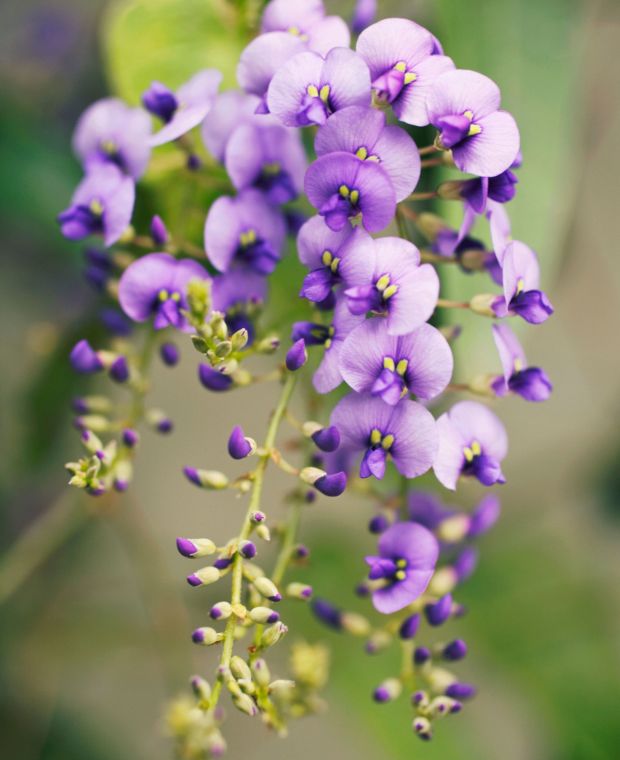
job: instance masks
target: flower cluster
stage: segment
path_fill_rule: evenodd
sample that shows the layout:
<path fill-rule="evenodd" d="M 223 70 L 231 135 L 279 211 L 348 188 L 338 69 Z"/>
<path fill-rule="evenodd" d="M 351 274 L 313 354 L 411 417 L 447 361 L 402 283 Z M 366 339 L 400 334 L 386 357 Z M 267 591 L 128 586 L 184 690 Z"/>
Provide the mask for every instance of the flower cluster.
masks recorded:
<path fill-rule="evenodd" d="M 163 433 L 172 429 L 167 415 L 146 405 L 149 361 L 156 346 L 165 365 L 176 366 L 181 354 L 169 335 L 188 335 L 199 356 L 198 381 L 216 394 L 270 380 L 282 384 L 280 397 L 261 443 L 246 435 L 237 419 L 227 443 L 231 459 L 256 462 L 253 468 L 236 477 L 191 464 L 183 472 L 190 484 L 209 491 L 231 491 L 249 500 L 237 535 L 177 539 L 178 553 L 189 559 L 210 558 L 186 577 L 195 589 L 230 580 L 230 592 L 210 607 L 209 618 L 192 633 L 194 644 L 221 649 L 214 682 L 195 675 L 191 682 L 197 701 L 178 701 L 170 714 L 170 730 L 187 758 L 218 757 L 224 752 L 220 695 L 227 690 L 235 707 L 283 733 L 289 718 L 317 711 L 328 665 L 322 647 L 295 644 L 291 665 L 293 680 L 272 677 L 265 656 L 288 633 L 279 608 L 284 600 L 311 600 L 311 586 L 284 576 L 308 563 L 308 550 L 297 541 L 300 515 L 317 496 L 338 497 L 347 487 L 381 504 L 369 527 L 379 545 L 366 559 L 368 577 L 356 590 L 370 601 L 380 623 L 341 609 L 322 596 L 311 601 L 315 615 L 332 628 L 365 637 L 371 655 L 399 640 L 404 652 L 402 671 L 376 686 L 374 700 L 387 703 L 408 690 L 413 705 L 413 731 L 429 740 L 435 719 L 456 712 L 475 691 L 445 667 L 467 654 L 462 639 L 420 643 L 423 620 L 432 629 L 465 611 L 452 595 L 473 571 L 478 556 L 471 542 L 491 527 L 501 509 L 494 493 L 484 497 L 472 511 L 442 505 L 432 494 L 409 490 L 409 481 L 430 472 L 450 491 L 465 477 L 487 487 L 506 482 L 501 466 L 509 448 L 505 428 L 489 405 L 473 400 L 444 401 L 458 391 L 490 400 L 513 393 L 529 401 L 545 401 L 553 387 L 543 369 L 528 366 L 522 347 L 506 320 L 517 316 L 534 325 L 545 321 L 554 311 L 541 286 L 537 255 L 512 236 L 506 205 L 515 195 L 521 158 L 517 124 L 501 107 L 499 86 L 481 73 L 459 69 L 430 32 L 407 18 L 373 22 L 377 3 L 358 1 L 352 23 L 355 47 L 344 19 L 326 15 L 322 0 L 271 0 L 263 11 L 260 34 L 243 50 L 237 69 L 238 89 L 218 93 L 221 77 L 216 70 L 202 70 L 176 90 L 154 81 L 136 109 L 112 97 L 95 103 L 80 117 L 73 146 L 86 171 L 69 207 L 58 216 L 62 233 L 71 241 L 99 235 L 105 247 L 86 250 L 86 279 L 110 300 L 103 321 L 111 337 L 103 350 L 82 339 L 71 352 L 72 367 L 83 374 L 104 373 L 132 394 L 127 409 L 102 394 L 76 400 L 78 425 L 88 456 L 70 464 L 71 483 L 96 496 L 128 487 L 138 426 L 145 422 Z M 179 182 L 199 173 L 214 194 L 198 211 L 204 214 L 203 246 L 168 229 L 155 207 L 148 231 L 131 227 L 136 188 L 153 159 L 152 150 L 170 142 L 183 156 Z M 502 370 L 455 384 L 452 346 L 460 331 L 440 317 L 446 308 L 494 319 L 492 334 Z M 268 283 L 293 240 L 306 276 L 290 287 L 306 319 L 272 326 Z M 268 520 L 260 501 L 267 466 L 277 466 L 293 479 L 284 526 Z M 443 265 L 485 277 L 502 289 L 459 302 L 440 297 Z M 300 369 L 313 364 L 313 420 L 297 420 L 288 409 Z M 442 200 L 463 205 L 460 230 L 414 204 Z M 293 427 L 300 463 L 288 462 L 277 442 L 283 422 Z M 257 558 L 273 537 L 281 544 L 272 570 L 266 570 Z M 257 354 L 277 356 L 273 372 L 255 374 L 250 361 Z M 491 249 L 472 235 L 478 222 L 488 223 Z M 465 174 L 430 187 L 437 169 Z M 343 384 L 349 389 L 334 406 L 320 400 Z M 424 129 L 435 131 L 434 143 L 420 148 L 415 141 Z M 135 346 L 132 324 L 142 323 L 143 340 Z M 283 360 L 276 352 L 291 334 Z"/>

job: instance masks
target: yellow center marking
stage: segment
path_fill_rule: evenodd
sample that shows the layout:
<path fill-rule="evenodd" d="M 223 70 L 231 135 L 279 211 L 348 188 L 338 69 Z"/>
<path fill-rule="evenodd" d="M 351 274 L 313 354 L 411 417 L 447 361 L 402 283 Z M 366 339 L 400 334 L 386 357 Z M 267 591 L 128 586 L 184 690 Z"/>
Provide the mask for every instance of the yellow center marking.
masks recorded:
<path fill-rule="evenodd" d="M 399 61 L 393 66 L 394 70 L 401 72 L 406 72 L 406 63 L 403 61 Z"/>
<path fill-rule="evenodd" d="M 383 361 L 383 365 L 384 369 L 387 369 L 393 372 L 395 371 L 395 363 L 393 358 L 389 357 L 385 357 Z"/>
<path fill-rule="evenodd" d="M 386 300 L 390 298 L 394 295 L 395 295 L 398 290 L 398 286 L 394 284 L 387 286 L 383 291 L 383 296 L 384 300 Z"/>
<path fill-rule="evenodd" d="M 358 203 L 359 199 L 359 191 L 355 189 L 350 191 L 350 200 L 351 204 L 355 205 Z"/>
<path fill-rule="evenodd" d="M 101 216 L 104 210 L 103 206 L 100 200 L 96 199 L 92 199 L 90 203 L 89 208 L 92 213 L 97 216 Z"/>
<path fill-rule="evenodd" d="M 380 431 L 376 428 L 371 431 L 370 440 L 372 445 L 376 445 L 380 444 L 382 439 L 382 435 Z"/>
<path fill-rule="evenodd" d="M 349 188 L 345 185 L 341 185 L 339 188 L 339 194 L 344 198 L 345 198 L 349 197 L 350 193 L 350 192 Z"/>
<path fill-rule="evenodd" d="M 165 289 L 161 289 L 158 294 L 158 296 L 159 300 L 163 302 L 168 300 L 169 296 L 169 292 Z"/>
<path fill-rule="evenodd" d="M 389 286 L 390 282 L 390 274 L 385 274 L 380 277 L 375 284 L 376 289 L 382 292 Z"/>
<path fill-rule="evenodd" d="M 318 89 L 316 85 L 309 85 L 307 88 L 307 93 L 312 97 L 319 97 L 319 93 Z"/>
<path fill-rule="evenodd" d="M 398 570 L 394 575 L 395 578 L 400 581 L 405 580 L 406 576 L 406 574 L 404 570 Z"/>
<path fill-rule="evenodd" d="M 381 445 L 383 449 L 387 451 L 391 448 L 394 443 L 395 438 L 393 434 L 388 434 L 382 438 Z"/>
<path fill-rule="evenodd" d="M 403 376 L 407 372 L 408 366 L 408 360 L 404 359 L 403 359 L 398 362 L 398 363 L 396 367 L 396 371 L 398 375 Z"/>
<path fill-rule="evenodd" d="M 325 103 L 327 103 L 330 93 L 330 87 L 329 85 L 325 85 L 321 87 L 319 94 L 320 99 Z"/>
<path fill-rule="evenodd" d="M 523 292 L 524 290 L 524 282 L 523 278 L 519 278 L 517 282 L 517 286 L 516 293 L 519 294 Z"/>

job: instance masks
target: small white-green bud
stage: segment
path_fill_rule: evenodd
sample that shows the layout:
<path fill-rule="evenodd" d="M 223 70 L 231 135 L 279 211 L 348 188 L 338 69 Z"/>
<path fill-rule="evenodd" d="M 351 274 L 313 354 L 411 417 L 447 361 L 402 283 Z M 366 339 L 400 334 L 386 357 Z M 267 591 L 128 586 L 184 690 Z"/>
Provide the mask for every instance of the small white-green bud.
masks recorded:
<path fill-rule="evenodd" d="M 257 578 L 253 581 L 254 588 L 263 596 L 273 602 L 277 602 L 281 601 L 282 597 L 274 583 L 270 579 L 265 576 Z"/>
<path fill-rule="evenodd" d="M 249 666 L 240 656 L 234 655 L 230 661 L 230 669 L 236 680 L 242 679 L 251 680 L 252 676 Z"/>
<path fill-rule="evenodd" d="M 260 646 L 263 648 L 267 648 L 275 645 L 285 636 L 288 631 L 288 627 L 281 622 L 277 622 L 264 630 L 260 640 Z"/>
<path fill-rule="evenodd" d="M 251 668 L 255 682 L 262 687 L 267 687 L 271 679 L 270 672 L 266 662 L 263 658 L 258 658 L 251 663 Z"/>

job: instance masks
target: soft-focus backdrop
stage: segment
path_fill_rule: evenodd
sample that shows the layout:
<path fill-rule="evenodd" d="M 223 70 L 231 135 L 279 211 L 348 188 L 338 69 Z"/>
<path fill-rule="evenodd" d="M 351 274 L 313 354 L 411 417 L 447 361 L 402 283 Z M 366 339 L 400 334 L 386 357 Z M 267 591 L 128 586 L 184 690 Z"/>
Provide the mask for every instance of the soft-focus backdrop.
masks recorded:
<path fill-rule="evenodd" d="M 1 115 L 0 136 L 0 228 L 2 235 L 0 334 L 2 351 L 0 497 L 0 743 L 2 760 L 156 760 L 171 757 L 160 723 L 164 700 L 184 689 L 189 672 L 212 672 L 213 653 L 190 646 L 188 632 L 203 623 L 210 595 L 192 593 L 183 580 L 187 567 L 174 550 L 174 536 L 234 532 L 242 507 L 234 498 L 206 496 L 182 481 L 182 464 L 227 466 L 223 436 L 239 420 L 260 438 L 275 389 L 216 400 L 197 384 L 191 348 L 179 370 L 159 369 L 154 379 L 156 402 L 174 418 L 177 432 L 170 438 L 145 435 L 134 486 L 127 498 L 104 505 L 67 490 L 63 463 L 78 452 L 77 434 L 70 427 L 70 398 L 85 385 L 68 371 L 67 350 L 91 323 L 98 304 L 81 278 L 79 249 L 62 241 L 54 220 L 81 174 L 68 146 L 75 118 L 88 103 L 112 90 L 131 99 L 154 77 L 175 85 L 199 66 L 218 65 L 230 76 L 243 40 L 214 20 L 219 0 L 20 0 L 4 0 L 0 8 Z M 230 757 L 283 758 L 518 760 L 614 760 L 620 756 L 620 458 L 619 411 L 620 258 L 617 245 L 620 136 L 620 6 L 616 0 L 380 0 L 380 16 L 404 15 L 430 27 L 459 66 L 479 69 L 496 80 L 521 127 L 524 165 L 511 211 L 514 234 L 537 249 L 556 314 L 543 327 L 526 331 L 526 348 L 533 363 L 544 366 L 556 384 L 553 398 L 541 407 L 510 399 L 500 410 L 512 437 L 501 522 L 483 542 L 480 569 L 460 594 L 471 613 L 457 625 L 472 649 L 464 670 L 481 694 L 461 716 L 441 725 L 432 744 L 421 744 L 410 730 L 406 704 L 376 706 L 368 699 L 372 688 L 389 670 L 383 659 L 364 656 L 361 644 L 321 629 L 301 606 L 293 613 L 309 639 L 324 638 L 334 647 L 327 715 L 294 725 L 286 744 L 266 733 L 257 721 L 230 715 Z M 342 605 L 364 609 L 350 594 L 371 542 L 364 530 L 369 508 L 348 497 L 321 501 L 305 515 L 306 539 L 316 550 L 306 579 Z M 490 337 L 477 334 L 475 353 L 466 340 L 459 371 L 499 369 Z M 275 514 L 284 483 L 275 475 L 266 498 L 268 511 Z M 24 571 L 43 546 L 48 550 L 32 575 Z M 351 4 L 334 0 L 329 8 L 346 16 Z M 27 529 L 30 537 L 17 554 L 9 550 Z M 472 487 L 459 494 L 466 505 L 480 492 Z M 282 298 L 287 283 L 281 274 L 276 296 Z"/>

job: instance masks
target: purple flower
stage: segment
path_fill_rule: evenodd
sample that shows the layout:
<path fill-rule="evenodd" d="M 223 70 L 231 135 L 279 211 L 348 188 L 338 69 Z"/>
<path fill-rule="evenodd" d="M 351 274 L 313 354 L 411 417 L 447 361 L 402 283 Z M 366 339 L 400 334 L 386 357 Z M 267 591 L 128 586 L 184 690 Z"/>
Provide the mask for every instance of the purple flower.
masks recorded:
<path fill-rule="evenodd" d="M 439 437 L 439 446 L 433 467 L 438 480 L 448 489 L 455 490 L 457 481 L 460 476 L 471 476 L 476 478 L 485 486 L 506 482 L 501 469 L 501 462 L 507 454 L 508 440 L 504 426 L 492 411 L 480 403 L 471 401 L 464 401 L 456 404 L 436 421 Z"/>
<path fill-rule="evenodd" d="M 247 95 L 236 90 L 229 90 L 218 95 L 208 115 L 201 127 L 201 135 L 204 143 L 210 154 L 223 164 L 227 143 L 238 126 L 250 122 L 259 102 L 255 96 Z"/>
<path fill-rule="evenodd" d="M 451 378 L 453 366 L 453 358 L 448 342 L 437 329 L 427 324 L 423 324 L 411 333 L 402 337 L 388 335 L 387 320 L 380 318 L 374 318 L 365 321 L 347 337 L 341 352 L 340 367 L 344 381 L 358 393 L 369 393 L 380 398 L 390 405 L 395 405 L 406 393 L 413 393 L 423 399 L 431 399 L 443 392 Z"/>
<path fill-rule="evenodd" d="M 214 369 L 206 363 L 203 362 L 199 364 L 198 371 L 199 380 L 206 389 L 216 392 L 221 392 L 229 390 L 232 386 L 234 381 L 230 376 Z"/>
<path fill-rule="evenodd" d="M 283 204 L 296 198 L 303 189 L 304 177 L 307 164 L 304 150 L 298 132 L 273 123 L 266 116 L 255 117 L 254 122 L 237 127 L 227 143 L 225 155 L 225 167 L 234 186 L 239 191 L 253 187 L 263 192 L 270 204 Z"/>
<path fill-rule="evenodd" d="M 164 124 L 161 130 L 152 136 L 149 141 L 152 148 L 177 139 L 201 123 L 209 112 L 214 102 L 222 77 L 221 73 L 214 69 L 205 69 L 196 74 L 175 93 L 159 82 L 153 82 L 142 98 L 143 105 L 151 113 L 161 119 Z"/>
<path fill-rule="evenodd" d="M 263 32 L 272 32 L 277 31 L 286 32 L 290 35 L 306 43 L 310 49 L 324 56 L 334 47 L 348 47 L 350 42 L 350 32 L 344 20 L 337 16 L 325 16 L 325 11 L 322 0 L 306 0 L 299 2 L 288 0 L 272 0 L 267 5 L 263 13 L 261 28 Z"/>
<path fill-rule="evenodd" d="M 209 276 L 203 267 L 195 261 L 188 259 L 176 259 L 171 255 L 163 253 L 153 253 L 134 261 L 124 272 L 119 282 L 119 302 L 126 314 L 135 321 L 144 322 L 152 318 L 154 328 L 158 330 L 170 326 L 190 333 L 193 329 L 188 323 L 181 311 L 188 309 L 187 298 L 187 286 L 193 280 L 209 280 Z"/>
<path fill-rule="evenodd" d="M 507 112 L 500 110 L 500 90 L 494 82 L 480 73 L 464 70 L 454 70 L 446 73 L 436 80 L 428 93 L 427 102 L 429 121 L 439 132 L 439 139 L 442 147 L 451 150 L 455 164 L 462 171 L 486 177 L 496 176 L 510 167 L 519 151 L 519 132 L 514 118 Z"/>
<path fill-rule="evenodd" d="M 305 180 L 305 191 L 311 204 L 315 207 L 331 229 L 337 231 L 342 229 L 347 225 L 349 220 L 359 217 L 364 228 L 370 232 L 378 232 L 386 228 L 394 217 L 396 206 L 395 191 L 387 174 L 378 163 L 370 161 L 361 161 L 352 154 L 344 152 L 336 152 L 318 158 L 308 169 Z"/>
<path fill-rule="evenodd" d="M 424 612 L 428 623 L 432 626 L 438 626 L 443 624 L 450 616 L 452 612 L 453 604 L 452 598 L 450 594 L 445 595 L 435 602 L 425 605 Z"/>
<path fill-rule="evenodd" d="M 351 28 L 355 34 L 359 34 L 374 21 L 377 13 L 377 0 L 356 0 L 353 15 L 351 22 Z"/>
<path fill-rule="evenodd" d="M 233 198 L 226 196 L 218 198 L 210 208 L 205 224 L 204 239 L 207 256 L 213 265 L 222 272 L 228 271 L 233 263 L 263 276 L 272 273 L 280 257 L 285 235 L 285 225 L 281 214 L 269 204 L 263 195 L 258 191 L 250 189 Z"/>
<path fill-rule="evenodd" d="M 285 363 L 287 369 L 292 372 L 299 370 L 307 361 L 307 353 L 305 343 L 303 338 L 298 338 L 293 344 L 286 354 Z"/>
<path fill-rule="evenodd" d="M 252 454 L 256 449 L 256 445 L 253 439 L 247 438 L 245 437 L 243 429 L 239 426 L 235 426 L 230 435 L 228 442 L 228 452 L 231 457 L 238 460 L 243 459 Z"/>
<path fill-rule="evenodd" d="M 470 517 L 469 527 L 467 533 L 467 538 L 474 538 L 487 532 L 495 523 L 499 518 L 501 507 L 500 501 L 495 494 L 487 494 L 480 502 L 472 513 Z"/>
<path fill-rule="evenodd" d="M 307 345 L 322 345 L 326 348 L 323 358 L 313 377 L 313 384 L 318 393 L 328 393 L 336 388 L 342 381 L 340 366 L 340 361 L 343 344 L 349 333 L 363 321 L 363 315 L 351 315 L 344 301 L 340 301 L 336 304 L 332 325 L 322 325 L 309 322 L 300 322 L 294 323 L 292 336 L 293 340 L 303 339 Z"/>
<path fill-rule="evenodd" d="M 395 192 L 397 202 L 404 200 L 414 189 L 420 177 L 420 157 L 415 143 L 405 130 L 393 125 L 386 126 L 384 113 L 375 109 L 362 106 L 351 106 L 337 112 L 319 129 L 315 142 L 315 149 L 318 157 L 335 152 L 345 152 L 354 154 L 360 161 L 371 161 L 380 164 L 390 180 Z"/>
<path fill-rule="evenodd" d="M 395 406 L 386 405 L 381 399 L 366 395 L 352 393 L 341 400 L 334 409 L 331 416 L 331 423 L 339 429 L 341 436 L 340 451 L 363 455 L 360 468 L 360 476 L 365 479 L 371 475 L 379 479 L 383 478 L 388 457 L 392 458 L 397 469 L 402 475 L 411 478 L 421 475 L 430 468 L 437 452 L 438 438 L 435 421 L 430 413 L 418 403 L 404 399 Z"/>
<path fill-rule="evenodd" d="M 132 179 L 122 173 L 118 167 L 112 164 L 94 164 L 75 190 L 69 208 L 57 215 L 63 236 L 71 240 L 80 240 L 91 235 L 101 235 L 107 247 L 117 242 L 129 225 L 132 217 L 135 198 L 135 187 Z"/>
<path fill-rule="evenodd" d="M 521 396 L 526 400 L 538 402 L 548 400 L 553 386 L 543 369 L 528 366 L 525 354 L 516 336 L 509 326 L 504 324 L 496 324 L 492 327 L 494 340 L 500 356 L 503 370 L 503 374 L 493 384 L 493 389 L 499 397 L 510 391 Z"/>
<path fill-rule="evenodd" d="M 158 246 L 165 246 L 169 241 L 169 234 L 164 222 L 160 216 L 154 215 L 151 220 L 150 229 L 151 236 L 154 242 Z"/>
<path fill-rule="evenodd" d="M 491 305 L 497 317 L 504 317 L 510 315 L 516 315 L 533 324 L 543 323 L 554 311 L 553 307 L 545 293 L 539 289 L 540 273 L 538 261 L 535 253 L 530 248 L 520 241 L 512 241 L 507 246 L 504 252 L 502 265 L 504 298 L 500 297 Z"/>
<path fill-rule="evenodd" d="M 434 531 L 440 524 L 444 520 L 454 514 L 454 511 L 446 508 L 434 494 L 418 491 L 411 491 L 408 496 L 407 507 L 408 516 L 411 521 L 419 523 Z"/>
<path fill-rule="evenodd" d="M 366 556 L 366 561 L 370 568 L 368 577 L 372 580 L 382 580 L 385 585 L 371 592 L 373 604 L 380 613 L 389 614 L 405 608 L 424 593 L 432 577 L 439 552 L 439 545 L 432 533 L 422 526 L 411 523 L 396 523 L 382 533 L 378 541 L 379 556 Z"/>
<path fill-rule="evenodd" d="M 225 273 L 215 277 L 212 284 L 212 300 L 214 309 L 228 314 L 236 309 L 241 309 L 248 304 L 255 304 L 264 302 L 267 294 L 267 282 L 264 276 L 241 265 L 235 264 Z"/>
<path fill-rule="evenodd" d="M 364 314 L 369 311 L 387 315 L 387 335 L 405 335 L 424 323 L 433 313 L 439 293 L 439 280 L 433 267 L 429 264 L 420 265 L 420 253 L 413 244 L 400 238 L 388 237 L 374 240 L 375 256 L 374 272 L 371 277 L 367 277 L 366 272 L 352 272 L 348 279 L 351 286 L 344 291 L 349 309 L 355 314 Z"/>
<path fill-rule="evenodd" d="M 325 59 L 313 52 L 302 52 L 289 59 L 278 69 L 270 83 L 267 95 L 268 110 L 287 126 L 301 127 L 313 124 L 323 125 L 332 113 L 352 105 L 370 106 L 370 81 L 368 69 L 362 58 L 348 48 L 335 48 L 328 53 Z"/>
<path fill-rule="evenodd" d="M 428 89 L 440 75 L 454 68 L 452 60 L 442 55 L 435 55 L 435 41 L 431 33 L 411 20 L 392 18 L 377 22 L 363 31 L 358 39 L 356 49 L 366 62 L 370 70 L 373 89 L 379 102 L 390 104 L 399 120 L 419 127 L 429 123 L 426 106 L 426 100 Z"/>
<path fill-rule="evenodd" d="M 104 364 L 98 353 L 93 349 L 88 341 L 84 339 L 77 342 L 71 351 L 69 359 L 72 366 L 75 371 L 81 374 L 90 374 L 98 372 L 104 369 Z"/>
<path fill-rule="evenodd" d="M 267 93 L 271 80 L 278 70 L 292 57 L 307 50 L 307 46 L 298 36 L 294 36 L 284 31 L 276 31 L 258 36 L 243 50 L 237 68 L 237 80 L 241 88 L 247 93 L 258 97 L 259 99 L 254 108 L 254 112 L 260 114 L 270 113 L 267 103 Z"/>
<path fill-rule="evenodd" d="M 111 163 L 136 180 L 145 172 L 151 152 L 148 142 L 151 132 L 150 118 L 146 112 L 138 108 L 131 108 L 121 100 L 116 98 L 105 98 L 92 104 L 79 118 L 73 137 L 73 149 L 87 171 L 94 165 Z"/>
<path fill-rule="evenodd" d="M 373 239 L 361 228 L 352 229 L 348 224 L 339 231 L 334 231 L 328 227 L 321 216 L 314 216 L 305 223 L 300 230 L 297 239 L 297 248 L 300 261 L 311 271 L 305 278 L 300 292 L 301 296 L 313 302 L 322 302 L 330 296 L 334 287 L 340 285 L 347 286 L 349 275 L 363 280 L 372 276 L 375 259 Z"/>

